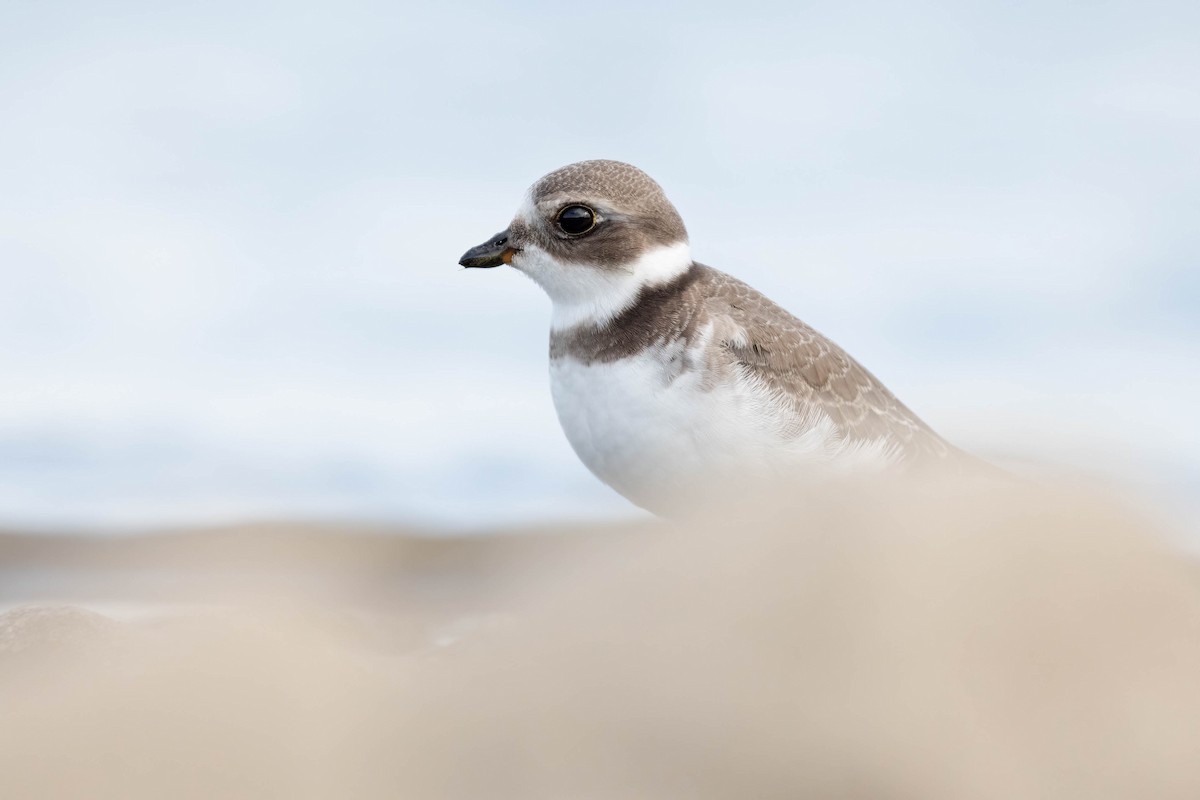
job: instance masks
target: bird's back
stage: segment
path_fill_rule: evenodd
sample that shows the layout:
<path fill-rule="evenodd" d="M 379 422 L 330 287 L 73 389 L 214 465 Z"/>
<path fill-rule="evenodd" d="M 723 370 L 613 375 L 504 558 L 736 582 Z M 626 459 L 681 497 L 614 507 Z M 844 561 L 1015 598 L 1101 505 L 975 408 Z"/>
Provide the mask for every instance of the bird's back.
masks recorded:
<path fill-rule="evenodd" d="M 831 340 L 741 280 L 707 266 L 696 265 L 702 276 L 697 285 L 709 317 L 714 320 L 714 337 L 709 349 L 741 379 L 760 384 L 799 421 L 811 420 L 814 416 L 826 418 L 846 444 L 864 445 L 885 442 L 904 460 L 946 456 L 952 448 L 887 388 L 880 380 Z"/>
<path fill-rule="evenodd" d="M 555 332 L 551 338 L 551 374 L 555 404 L 566 435 L 583 462 L 599 477 L 639 504 L 655 510 L 658 496 L 677 496 L 696 486 L 698 480 L 762 474 L 777 476 L 793 467 L 872 467 L 944 457 L 952 449 L 876 379 L 838 346 L 746 284 L 713 268 L 696 264 L 667 284 L 644 288 L 633 304 L 606 324 Z"/>

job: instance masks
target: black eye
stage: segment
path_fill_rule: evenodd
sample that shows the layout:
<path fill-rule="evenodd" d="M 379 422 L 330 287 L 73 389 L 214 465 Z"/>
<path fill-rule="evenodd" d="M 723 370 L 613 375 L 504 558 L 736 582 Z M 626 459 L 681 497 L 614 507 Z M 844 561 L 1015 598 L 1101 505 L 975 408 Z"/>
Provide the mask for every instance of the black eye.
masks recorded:
<path fill-rule="evenodd" d="M 570 235 L 579 235 L 590 231 L 596 224 L 595 214 L 590 208 L 580 205 L 572 205 L 560 210 L 557 219 L 557 223 L 561 230 Z"/>

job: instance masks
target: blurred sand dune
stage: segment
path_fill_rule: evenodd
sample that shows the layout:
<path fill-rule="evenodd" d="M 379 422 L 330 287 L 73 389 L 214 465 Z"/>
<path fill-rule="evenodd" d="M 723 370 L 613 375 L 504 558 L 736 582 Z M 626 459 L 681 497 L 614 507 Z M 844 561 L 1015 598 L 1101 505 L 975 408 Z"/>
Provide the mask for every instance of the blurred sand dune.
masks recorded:
<path fill-rule="evenodd" d="M 101 798 L 779 798 L 1200 797 L 1200 585 L 1194 565 L 1108 492 L 928 478 L 901 482 L 855 482 L 761 497 L 761 506 L 715 511 L 701 523 L 459 541 L 408 540 L 377 531 L 277 527 L 114 541 L 0 539 L 0 571 L 58 575 L 59 608 L 22 606 L 0 616 L 0 797 Z M 153 605 L 155 615 L 97 615 L 104 601 Z M 90 576 L 71 597 L 62 594 L 69 575 Z"/>

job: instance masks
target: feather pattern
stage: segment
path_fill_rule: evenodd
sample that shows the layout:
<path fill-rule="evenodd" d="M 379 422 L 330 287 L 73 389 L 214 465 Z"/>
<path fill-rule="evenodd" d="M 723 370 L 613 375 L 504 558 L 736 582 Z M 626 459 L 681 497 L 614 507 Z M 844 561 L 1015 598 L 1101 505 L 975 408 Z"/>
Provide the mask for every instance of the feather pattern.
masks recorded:
<path fill-rule="evenodd" d="M 627 309 L 602 325 L 582 324 L 566 331 L 552 331 L 550 345 L 552 390 L 561 424 L 578 456 L 597 476 L 643 507 L 662 512 L 706 481 L 782 475 L 801 467 L 818 467 L 841 471 L 941 460 L 956 452 L 901 402 L 881 382 L 827 338 L 739 280 L 702 264 L 694 264 L 670 283 L 645 287 Z"/>

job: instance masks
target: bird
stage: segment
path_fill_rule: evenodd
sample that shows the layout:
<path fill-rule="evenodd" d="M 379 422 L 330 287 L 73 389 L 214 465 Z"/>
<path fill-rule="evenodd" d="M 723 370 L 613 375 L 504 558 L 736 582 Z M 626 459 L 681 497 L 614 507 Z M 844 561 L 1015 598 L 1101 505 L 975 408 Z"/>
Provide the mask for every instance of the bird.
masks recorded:
<path fill-rule="evenodd" d="M 559 422 L 574 452 L 593 474 L 636 505 L 662 516 L 675 516 L 705 487 L 794 475 L 902 469 L 948 461 L 962 455 L 838 345 L 741 280 L 693 259 L 684 221 L 659 184 L 640 168 L 616 160 L 588 160 L 557 168 L 531 185 L 507 229 L 463 254 L 458 264 L 467 268 L 513 267 L 539 284 L 551 300 L 549 363 L 551 391 Z"/>

